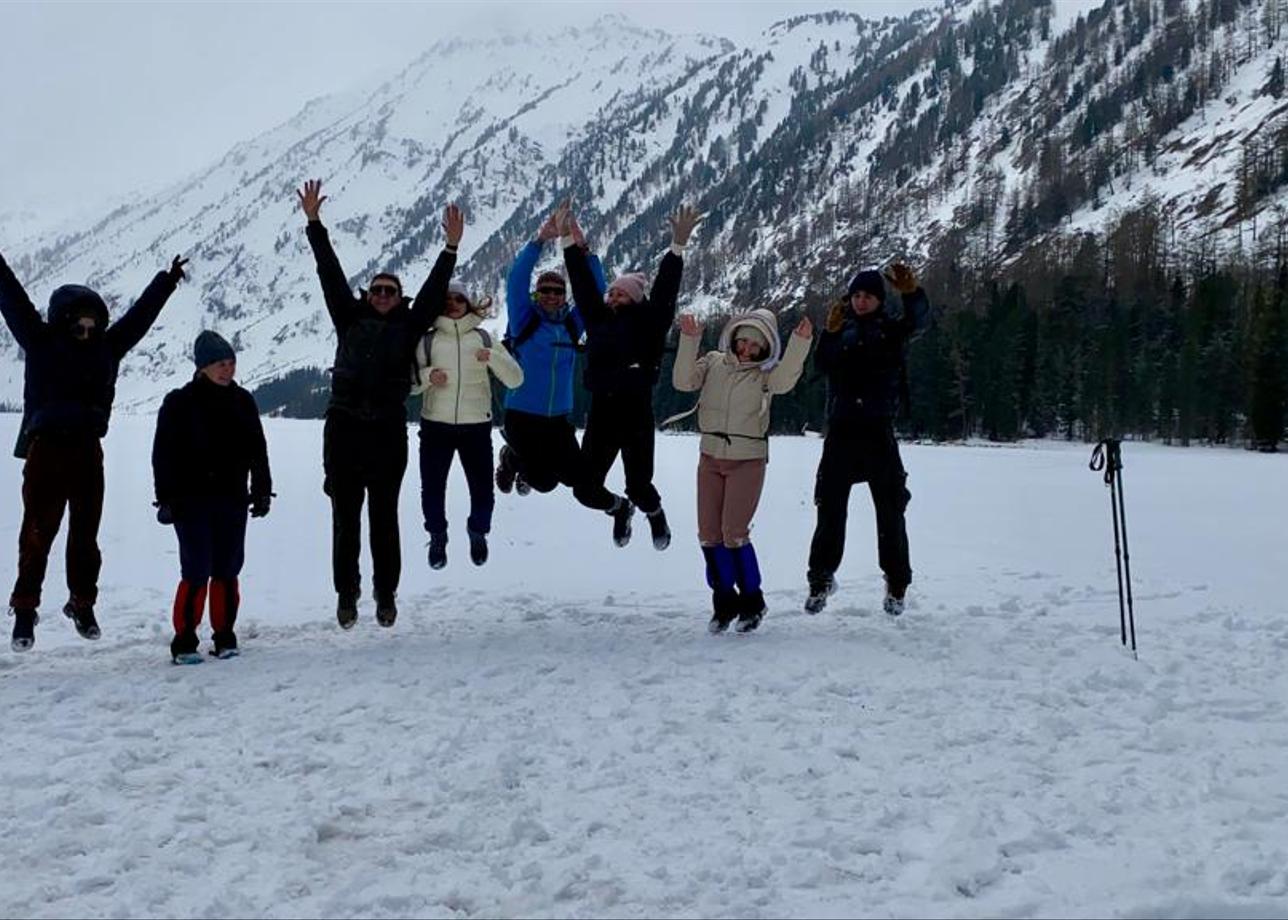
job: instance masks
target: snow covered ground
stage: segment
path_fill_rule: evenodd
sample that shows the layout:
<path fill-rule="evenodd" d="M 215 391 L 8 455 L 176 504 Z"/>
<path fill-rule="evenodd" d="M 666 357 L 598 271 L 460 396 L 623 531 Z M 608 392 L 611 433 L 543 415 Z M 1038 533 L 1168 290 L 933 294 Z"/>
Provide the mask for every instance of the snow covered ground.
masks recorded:
<path fill-rule="evenodd" d="M 378 629 L 368 597 L 352 634 L 337 629 L 329 580 L 329 510 L 320 490 L 320 423 L 267 422 L 279 498 L 269 519 L 251 523 L 239 659 L 180 669 L 168 664 L 169 606 L 178 569 L 173 535 L 151 518 L 148 418 L 121 418 L 109 438 L 101 642 L 82 642 L 57 612 L 64 598 L 62 560 L 53 561 L 35 650 L 0 654 L 0 708 L 8 728 L 0 765 L 0 916 L 1260 916 L 1288 916 L 1288 622 L 1283 549 L 1288 507 L 1288 459 L 1234 451 L 1127 444 L 1125 478 L 1141 661 L 1120 648 L 1107 488 L 1087 467 L 1087 445 L 906 446 L 915 581 L 901 621 L 882 615 L 869 498 L 856 489 L 841 592 L 818 618 L 800 612 L 818 439 L 776 439 L 756 531 L 772 611 L 757 635 L 711 637 L 694 523 L 695 438 L 660 437 L 657 473 L 677 539 L 660 555 L 640 536 L 625 550 L 610 545 L 608 519 L 578 508 L 568 494 L 499 497 L 491 563 L 475 570 L 465 555 L 463 479 L 453 473 L 450 567 L 435 574 L 424 563 L 414 471 L 403 488 L 404 578 L 397 627 Z M 21 464 L 0 461 L 0 574 L 7 592 L 14 568 Z M 17 416 L 0 416 L 0 444 L 11 445 Z"/>

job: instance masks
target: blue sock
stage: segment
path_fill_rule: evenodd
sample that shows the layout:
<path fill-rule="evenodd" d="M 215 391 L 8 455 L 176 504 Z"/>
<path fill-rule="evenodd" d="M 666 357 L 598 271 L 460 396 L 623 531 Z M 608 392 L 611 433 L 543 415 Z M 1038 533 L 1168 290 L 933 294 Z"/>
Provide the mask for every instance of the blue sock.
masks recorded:
<path fill-rule="evenodd" d="M 735 549 L 731 550 L 725 549 L 731 554 L 735 564 L 737 585 L 745 595 L 761 590 L 761 576 L 754 547 L 749 542 Z"/>
<path fill-rule="evenodd" d="M 733 591 L 736 580 L 734 555 L 732 550 L 722 545 L 716 546 L 703 546 L 702 550 L 706 563 L 706 577 L 709 587 L 716 591 Z"/>

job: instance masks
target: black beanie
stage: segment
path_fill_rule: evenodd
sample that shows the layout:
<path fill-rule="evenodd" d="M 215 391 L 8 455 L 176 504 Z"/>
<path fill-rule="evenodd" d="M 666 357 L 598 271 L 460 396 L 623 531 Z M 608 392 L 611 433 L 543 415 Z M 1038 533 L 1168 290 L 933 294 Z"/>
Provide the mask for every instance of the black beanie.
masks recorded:
<path fill-rule="evenodd" d="M 874 268 L 869 268 L 858 271 L 850 281 L 848 287 L 848 293 L 852 296 L 861 292 L 869 293 L 880 301 L 884 302 L 885 296 L 885 283 L 880 272 Z"/>
<path fill-rule="evenodd" d="M 231 345 L 217 333 L 211 330 L 205 330 L 200 333 L 196 339 L 193 352 L 194 364 L 198 370 L 220 361 L 230 359 L 235 359 L 235 353 Z"/>

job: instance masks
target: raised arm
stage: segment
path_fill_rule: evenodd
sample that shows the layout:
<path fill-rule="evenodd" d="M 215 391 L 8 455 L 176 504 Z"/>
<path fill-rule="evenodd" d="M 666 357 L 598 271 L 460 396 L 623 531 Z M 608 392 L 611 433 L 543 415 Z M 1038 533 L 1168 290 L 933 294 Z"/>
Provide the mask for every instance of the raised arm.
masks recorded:
<path fill-rule="evenodd" d="M 415 335 L 422 336 L 445 307 L 447 291 L 456 263 L 458 246 L 463 234 L 464 224 L 463 214 L 457 205 L 449 204 L 445 209 L 443 223 L 446 239 L 445 247 L 438 257 L 429 276 L 414 299 L 411 309 L 411 327 Z"/>
<path fill-rule="evenodd" d="M 770 394 L 781 395 L 792 390 L 800 378 L 812 343 L 813 331 L 812 321 L 807 316 L 802 319 L 793 332 L 780 362 L 770 371 L 767 383 Z"/>
<path fill-rule="evenodd" d="M 307 180 L 302 190 L 297 190 L 301 208 L 307 217 L 306 234 L 313 253 L 326 305 L 333 322 L 339 328 L 348 324 L 356 300 L 329 238 L 329 233 L 320 220 L 320 206 L 328 197 L 320 194 L 321 180 Z"/>
<path fill-rule="evenodd" d="M 606 315 L 607 309 L 605 305 L 603 290 L 598 286 L 585 249 L 573 243 L 569 243 L 564 250 L 564 258 L 573 300 L 584 324 L 591 328 Z"/>
<path fill-rule="evenodd" d="M 119 360 L 141 340 L 156 320 L 165 304 L 185 275 L 183 268 L 188 261 L 176 255 L 167 271 L 159 272 L 126 313 L 108 328 L 105 334 L 106 343 Z"/>
<path fill-rule="evenodd" d="M 672 239 L 670 250 L 663 257 L 649 295 L 650 305 L 657 314 L 658 326 L 668 330 L 674 321 L 683 269 L 683 252 L 694 229 L 703 217 L 695 208 L 683 204 L 671 217 Z"/>
<path fill-rule="evenodd" d="M 829 374 L 836 368 L 842 351 L 842 334 L 845 321 L 850 309 L 845 299 L 838 299 L 828 310 L 823 333 L 819 336 L 819 344 L 815 354 L 815 366 L 820 373 Z"/>
<path fill-rule="evenodd" d="M 0 255 L 0 312 L 19 346 L 25 350 L 33 344 L 44 331 L 46 325 L 23 287 L 2 257 Z"/>
<path fill-rule="evenodd" d="M 706 360 L 698 361 L 698 354 L 702 333 L 702 327 L 693 315 L 685 314 L 680 317 L 680 334 L 672 376 L 672 382 L 675 389 L 681 392 L 699 391 L 704 384 L 708 366 Z"/>
<path fill-rule="evenodd" d="M 924 290 L 920 287 L 915 274 L 910 267 L 902 263 L 895 263 L 886 271 L 886 278 L 900 295 L 903 307 L 903 312 L 898 321 L 898 327 L 907 340 L 913 339 L 920 335 L 928 327 L 930 316 L 930 305 Z"/>
<path fill-rule="evenodd" d="M 531 289 L 531 276 L 540 258 L 542 247 L 542 243 L 539 238 L 530 241 L 519 251 L 510 269 L 507 279 L 507 325 L 510 336 L 517 335 L 529 321 L 533 308 Z"/>

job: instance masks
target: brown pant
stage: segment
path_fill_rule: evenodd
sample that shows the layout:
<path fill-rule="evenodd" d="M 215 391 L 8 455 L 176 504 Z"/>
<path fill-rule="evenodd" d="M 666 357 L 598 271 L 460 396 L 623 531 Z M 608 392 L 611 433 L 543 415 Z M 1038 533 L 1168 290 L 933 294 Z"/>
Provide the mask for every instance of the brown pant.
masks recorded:
<path fill-rule="evenodd" d="M 698 529 L 700 543 L 705 546 L 723 545 L 733 548 L 749 543 L 750 523 L 757 507 L 763 486 L 767 461 L 763 459 L 733 460 L 716 459 L 703 452 L 700 456 L 697 477 Z"/>
<path fill-rule="evenodd" d="M 99 440 L 91 435 L 73 436 L 37 435 L 30 444 L 24 468 L 22 493 L 24 512 L 19 536 L 18 575 L 10 600 L 11 607 L 33 609 L 39 606 L 49 553 L 60 526 L 65 509 L 69 509 L 69 526 L 66 544 L 66 575 L 72 601 L 80 605 L 91 605 L 96 602 L 101 559 L 97 538 L 102 512 L 104 490 L 103 455 Z"/>

